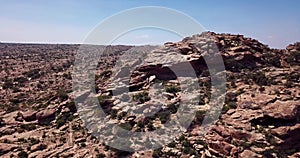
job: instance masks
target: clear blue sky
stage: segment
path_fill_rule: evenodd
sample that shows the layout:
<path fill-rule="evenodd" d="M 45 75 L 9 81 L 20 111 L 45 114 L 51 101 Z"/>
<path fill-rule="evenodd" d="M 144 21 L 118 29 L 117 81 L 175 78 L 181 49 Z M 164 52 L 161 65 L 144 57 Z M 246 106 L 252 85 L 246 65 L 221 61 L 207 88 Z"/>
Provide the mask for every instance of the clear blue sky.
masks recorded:
<path fill-rule="evenodd" d="M 200 23 L 208 30 L 220 33 L 226 33 L 243 34 L 248 37 L 253 37 L 272 47 L 279 48 L 283 48 L 288 44 L 300 41 L 300 0 L 251 0 L 247 1 L 241 0 L 207 0 L 203 1 L 197 0 L 185 1 L 163 0 L 122 0 L 106 1 L 102 0 L 80 1 L 67 0 L 63 1 L 57 0 L 46 1 L 34 0 L 1 0 L 0 11 L 0 42 L 27 42 L 50 43 L 81 43 L 86 35 L 100 22 L 104 19 L 125 9 L 143 6 L 161 6 L 171 8 L 183 12 L 197 20 Z M 119 40 L 119 43 L 128 44 L 158 43 L 171 40 L 175 41 L 180 39 L 176 35 L 163 34 L 159 31 L 151 30 L 146 30 L 141 32 L 137 31 Z"/>

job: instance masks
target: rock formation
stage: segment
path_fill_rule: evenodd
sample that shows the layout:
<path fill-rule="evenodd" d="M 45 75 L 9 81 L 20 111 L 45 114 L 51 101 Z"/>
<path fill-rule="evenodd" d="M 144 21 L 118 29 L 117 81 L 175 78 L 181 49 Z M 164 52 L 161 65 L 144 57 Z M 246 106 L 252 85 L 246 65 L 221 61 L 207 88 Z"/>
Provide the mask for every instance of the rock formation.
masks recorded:
<path fill-rule="evenodd" d="M 199 103 L 195 117 L 187 131 L 176 137 L 174 141 L 156 150 L 136 152 L 132 153 L 118 150 L 105 145 L 100 141 L 85 128 L 73 100 L 75 94 L 72 93 L 72 72 L 76 51 L 81 46 L 77 45 L 54 45 L 12 44 L 0 43 L 0 156 L 5 157 L 157 157 L 272 157 L 300 157 L 300 149 L 300 43 L 291 44 L 283 50 L 269 48 L 255 39 L 247 38 L 242 35 L 218 34 L 211 32 L 206 32 L 201 34 L 185 38 L 181 41 L 176 43 L 170 42 L 156 48 L 144 64 L 139 66 L 128 76 L 118 75 L 121 81 L 128 79 L 128 95 L 114 93 L 118 87 L 111 82 L 115 71 L 113 67 L 118 61 L 121 55 L 135 48 L 130 46 L 107 46 L 105 55 L 99 57 L 95 78 L 97 99 L 106 113 L 110 123 L 117 124 L 124 129 L 139 132 L 153 131 L 162 127 L 175 116 L 183 96 L 181 85 L 177 78 L 190 76 L 185 65 L 191 66 L 199 84 Z M 224 62 L 226 71 L 226 90 L 225 101 L 219 119 L 214 122 L 205 135 L 200 134 L 201 125 L 205 115 L 210 107 L 209 102 L 214 91 L 210 87 L 211 77 L 204 56 L 209 54 L 211 48 L 219 51 Z M 151 88 L 154 84 L 164 90 L 158 95 L 152 95 Z M 91 99 L 89 92 L 85 92 L 79 97 Z M 187 75 L 179 76 L 172 70 L 176 70 L 181 74 Z M 127 101 L 135 103 L 128 107 Z M 137 147 L 127 142 L 131 148 Z M 95 46 L 95 50 L 103 47 Z M 165 63 L 173 61 L 170 65 Z"/>

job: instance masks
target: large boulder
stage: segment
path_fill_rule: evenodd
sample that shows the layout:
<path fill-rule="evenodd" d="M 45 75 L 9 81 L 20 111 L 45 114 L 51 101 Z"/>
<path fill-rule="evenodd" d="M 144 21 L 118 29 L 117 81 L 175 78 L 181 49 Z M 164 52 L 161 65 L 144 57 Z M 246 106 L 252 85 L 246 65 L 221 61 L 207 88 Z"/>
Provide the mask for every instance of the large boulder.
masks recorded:
<path fill-rule="evenodd" d="M 47 124 L 54 120 L 55 119 L 55 115 L 56 111 L 55 109 L 44 109 L 46 110 L 39 111 L 36 115 L 36 117 L 39 123 L 40 124 L 42 125 Z"/>
<path fill-rule="evenodd" d="M 272 118 L 288 120 L 296 119 L 300 117 L 300 102 L 298 101 L 278 101 L 269 104 L 263 108 L 264 114 Z"/>
<path fill-rule="evenodd" d="M 36 120 L 36 113 L 38 112 L 34 111 L 28 110 L 30 111 L 26 111 L 22 113 L 22 116 L 25 121 L 27 121 L 27 122 Z"/>
<path fill-rule="evenodd" d="M 39 150 L 43 150 L 47 148 L 47 145 L 46 145 L 42 143 L 38 143 L 40 144 L 36 144 L 32 146 L 31 145 L 30 151 L 34 152 Z"/>

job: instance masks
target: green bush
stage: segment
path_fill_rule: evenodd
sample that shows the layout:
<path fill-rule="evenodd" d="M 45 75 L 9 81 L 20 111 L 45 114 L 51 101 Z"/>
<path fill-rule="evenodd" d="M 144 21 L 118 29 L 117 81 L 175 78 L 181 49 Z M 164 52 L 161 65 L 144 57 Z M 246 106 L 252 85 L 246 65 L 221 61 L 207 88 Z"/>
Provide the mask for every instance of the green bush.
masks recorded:
<path fill-rule="evenodd" d="M 144 128 L 144 123 L 142 121 L 138 121 L 137 123 L 137 127 L 142 128 Z"/>
<path fill-rule="evenodd" d="M 124 117 L 126 116 L 127 112 L 123 111 L 117 116 L 118 120 L 120 120 Z"/>
<path fill-rule="evenodd" d="M 205 105 L 205 101 L 204 97 L 200 97 L 198 105 Z"/>
<path fill-rule="evenodd" d="M 157 115 L 159 118 L 162 124 L 163 122 L 163 124 L 166 123 L 169 119 L 170 113 L 167 111 L 163 111 L 165 112 L 161 112 L 157 113 Z"/>
<path fill-rule="evenodd" d="M 60 137 L 59 141 L 60 139 L 60 141 L 65 143 L 66 142 L 66 138 L 64 137 Z"/>
<path fill-rule="evenodd" d="M 154 158 L 161 158 L 162 156 L 161 148 L 159 149 L 157 149 L 153 151 L 152 156 Z"/>
<path fill-rule="evenodd" d="M 111 96 L 105 95 L 100 95 L 102 96 L 98 96 L 97 98 L 100 104 L 100 105 L 105 104 L 110 98 L 111 100 Z"/>
<path fill-rule="evenodd" d="M 182 150 L 183 153 L 191 155 L 195 155 L 196 153 L 194 149 L 190 147 L 184 147 Z"/>
<path fill-rule="evenodd" d="M 14 85 L 12 81 L 11 80 L 8 80 L 4 81 L 4 83 L 2 87 L 4 89 L 14 88 L 13 87 Z"/>
<path fill-rule="evenodd" d="M 70 73 L 65 73 L 64 72 L 63 77 L 69 80 L 72 80 L 72 77 Z"/>
<path fill-rule="evenodd" d="M 191 145 L 188 140 L 183 140 L 182 142 L 182 146 L 185 147 L 190 147 Z"/>
<path fill-rule="evenodd" d="M 28 79 L 22 76 L 18 77 L 13 79 L 14 82 L 23 83 L 27 81 L 28 81 Z"/>
<path fill-rule="evenodd" d="M 21 110 L 20 109 L 18 105 L 2 105 L 5 107 L 3 109 L 7 112 L 12 112 L 17 110 Z M 19 101 L 16 99 L 12 99 L 14 100 L 9 100 L 12 102 L 17 104 Z"/>
<path fill-rule="evenodd" d="M 102 153 L 98 153 L 96 156 L 96 158 L 105 158 L 106 156 L 106 155 Z"/>
<path fill-rule="evenodd" d="M 112 109 L 111 108 L 110 113 L 111 118 L 115 119 L 117 116 L 118 110 L 114 109 Z"/>
<path fill-rule="evenodd" d="M 205 116 L 206 112 L 207 111 L 197 111 L 195 117 L 196 124 L 197 123 L 202 123 L 203 120 Z"/>
<path fill-rule="evenodd" d="M 155 130 L 155 128 L 152 123 L 153 122 L 149 122 L 147 125 L 148 130 L 151 131 Z"/>
<path fill-rule="evenodd" d="M 133 95 L 133 100 L 139 103 L 143 103 L 150 100 L 151 98 L 147 95 L 149 95 L 149 93 L 145 91 L 144 91 L 140 93 L 138 93 Z"/>
<path fill-rule="evenodd" d="M 18 155 L 19 158 L 27 158 L 28 157 L 28 153 L 22 150 L 22 151 L 19 152 Z"/>
<path fill-rule="evenodd" d="M 57 128 L 58 128 L 62 126 L 66 123 L 66 119 L 62 117 L 60 117 L 56 120 L 56 124 Z"/>
<path fill-rule="evenodd" d="M 36 125 L 32 124 L 22 124 L 19 126 L 23 129 L 27 130 L 28 131 L 35 130 L 36 129 Z"/>
<path fill-rule="evenodd" d="M 277 67 L 281 67 L 281 64 L 279 60 L 280 57 L 276 54 L 272 54 L 271 52 L 267 52 L 262 55 L 262 56 L 267 63 L 269 65 Z"/>
<path fill-rule="evenodd" d="M 293 82 L 289 80 L 288 79 L 284 85 L 286 88 L 292 88 L 293 86 Z"/>
<path fill-rule="evenodd" d="M 22 138 L 18 138 L 18 142 L 22 142 L 26 143 L 28 141 L 26 139 Z"/>
<path fill-rule="evenodd" d="M 204 140 L 197 140 L 196 139 L 195 144 L 200 144 L 204 146 L 206 149 L 208 145 L 207 144 Z"/>
<path fill-rule="evenodd" d="M 231 81 L 231 86 L 232 88 L 236 88 L 237 87 L 235 83 L 235 81 Z"/>
<path fill-rule="evenodd" d="M 260 88 L 259 86 L 259 91 L 261 92 L 265 91 L 265 89 L 262 85 Z"/>
<path fill-rule="evenodd" d="M 30 78 L 35 79 L 41 76 L 40 71 L 40 69 L 34 69 L 29 71 L 23 74 L 25 75 L 25 76 Z"/>
<path fill-rule="evenodd" d="M 227 103 L 227 105 L 230 109 L 234 109 L 237 108 L 237 103 L 235 102 L 231 102 Z"/>
<path fill-rule="evenodd" d="M 300 56 L 300 51 L 296 51 L 298 52 L 291 52 L 290 54 L 286 59 L 286 60 L 290 65 L 295 66 L 293 65 L 298 65 L 299 64 Z"/>
<path fill-rule="evenodd" d="M 168 105 L 168 109 L 172 114 L 173 112 L 173 114 L 177 112 L 178 106 L 176 103 L 173 103 Z"/>
<path fill-rule="evenodd" d="M 166 92 L 170 93 L 175 94 L 180 91 L 180 90 L 181 89 L 176 86 L 172 86 L 174 85 L 170 86 L 167 86 L 166 88 Z"/>
<path fill-rule="evenodd" d="M 96 74 L 95 77 L 95 82 L 99 80 L 101 77 L 103 79 L 104 77 L 104 80 L 110 77 L 112 73 L 112 71 L 110 70 L 105 70 L 99 74 Z"/>
<path fill-rule="evenodd" d="M 5 120 L 4 122 L 3 118 L 0 117 L 0 127 L 4 125 L 5 125 Z"/>
<path fill-rule="evenodd" d="M 65 104 L 65 106 L 72 112 L 76 112 L 77 110 L 76 106 L 74 101 L 72 101 Z"/>
<path fill-rule="evenodd" d="M 59 89 L 56 95 L 56 98 L 57 96 L 60 100 L 61 98 L 61 101 L 64 101 L 68 99 L 68 97 L 67 92 L 63 89 Z"/>
<path fill-rule="evenodd" d="M 28 138 L 29 141 L 31 145 L 34 145 L 39 143 L 41 141 L 39 139 L 33 138 L 29 137 L 31 138 Z"/>
<path fill-rule="evenodd" d="M 255 83 L 260 86 L 268 86 L 272 84 L 276 84 L 275 83 L 272 78 L 270 78 L 266 77 L 265 73 L 260 71 L 259 72 L 250 74 L 249 76 L 248 74 L 248 78 L 252 79 L 254 83 Z"/>
<path fill-rule="evenodd" d="M 167 145 L 167 146 L 171 148 L 172 148 L 176 147 L 176 143 L 174 141 L 170 143 Z"/>
<path fill-rule="evenodd" d="M 121 123 L 119 126 L 124 129 L 129 131 L 133 128 L 131 124 L 127 122 L 125 123 Z"/>
<path fill-rule="evenodd" d="M 223 114 L 227 112 L 228 110 L 232 109 L 236 109 L 237 107 L 237 103 L 235 102 L 229 102 L 223 106 L 222 111 Z"/>

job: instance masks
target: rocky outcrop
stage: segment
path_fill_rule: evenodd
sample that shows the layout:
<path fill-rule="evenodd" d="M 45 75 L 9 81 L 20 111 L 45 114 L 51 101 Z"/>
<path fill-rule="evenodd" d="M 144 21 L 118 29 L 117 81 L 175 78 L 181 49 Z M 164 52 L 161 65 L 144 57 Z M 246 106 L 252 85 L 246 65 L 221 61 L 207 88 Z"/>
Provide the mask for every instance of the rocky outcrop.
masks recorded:
<path fill-rule="evenodd" d="M 300 42 L 296 42 L 296 43 L 288 45 L 286 48 L 287 51 L 300 51 Z"/>
<path fill-rule="evenodd" d="M 126 155 L 130 157 L 237 157 L 299 157 L 300 141 L 300 115 L 299 111 L 300 87 L 300 74 L 299 57 L 300 43 L 291 44 L 284 50 L 272 49 L 256 40 L 239 35 L 223 34 L 217 34 L 210 31 L 200 34 L 185 38 L 177 43 L 169 42 L 150 50 L 154 51 L 143 62 L 131 57 L 136 62 L 124 62 L 128 65 L 143 63 L 133 70 L 122 65 L 121 70 L 117 77 L 122 84 L 116 86 L 109 82 L 114 74 L 114 67 L 120 56 L 133 50 L 142 50 L 147 47 L 107 46 L 106 51 L 107 55 L 100 57 L 95 77 L 96 89 L 97 94 L 95 99 L 88 90 L 76 100 L 81 106 L 86 106 L 84 100 L 92 101 L 97 98 L 106 114 L 107 123 L 119 124 L 122 128 L 137 132 L 148 132 L 164 126 L 167 121 L 173 119 L 184 96 L 182 92 L 183 85 L 178 81 L 179 77 L 197 76 L 199 87 L 195 93 L 200 96 L 197 112 L 193 122 L 186 132 L 178 136 L 174 141 L 154 151 L 129 153 L 117 150 L 104 145 L 83 126 L 86 120 L 92 119 L 99 114 L 97 110 L 89 112 L 85 121 L 80 120 L 81 113 L 88 112 L 81 109 L 77 110 L 75 103 L 70 100 L 71 95 L 72 73 L 75 50 L 80 46 L 66 45 L 34 45 L 0 44 L 1 68 L 6 71 L 0 71 L 2 78 L 0 82 L 1 105 L 0 114 L 0 156 L 5 157 L 18 157 L 23 156 L 40 157 L 118 157 Z M 201 125 L 207 110 L 212 107 L 209 103 L 211 95 L 215 93 L 210 87 L 210 73 L 204 57 L 209 57 L 219 51 L 225 65 L 227 81 L 223 84 L 227 86 L 225 102 L 218 120 L 213 123 L 206 134 L 202 135 Z M 101 124 L 89 124 L 89 128 L 101 129 Z M 101 50 L 101 46 L 92 46 L 91 49 Z M 154 86 L 160 87 L 162 91 L 154 91 Z M 131 144 L 132 147 L 138 148 L 138 144 Z M 213 67 L 220 64 L 212 62 Z M 124 93 L 124 89 L 129 90 L 128 94 Z M 38 61 L 44 62 L 43 67 Z"/>
<path fill-rule="evenodd" d="M 276 119 L 293 120 L 299 120 L 300 118 L 300 102 L 298 101 L 276 101 L 276 102 L 268 104 L 268 106 L 266 106 L 263 108 L 264 114 L 268 116 Z"/>

